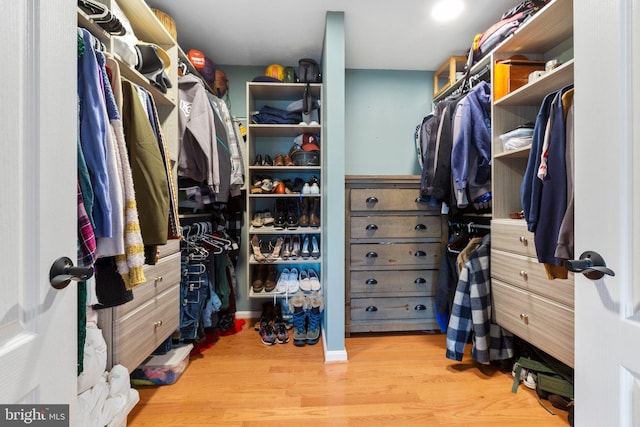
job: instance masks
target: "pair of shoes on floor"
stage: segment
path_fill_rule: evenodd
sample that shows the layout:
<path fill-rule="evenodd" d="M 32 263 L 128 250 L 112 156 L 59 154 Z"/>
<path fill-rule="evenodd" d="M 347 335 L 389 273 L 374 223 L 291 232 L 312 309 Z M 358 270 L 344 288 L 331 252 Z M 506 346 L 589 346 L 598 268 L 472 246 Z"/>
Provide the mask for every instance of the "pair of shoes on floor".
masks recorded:
<path fill-rule="evenodd" d="M 263 310 L 259 321 L 255 328 L 259 331 L 261 342 L 266 345 L 274 345 L 275 343 L 284 344 L 289 343 L 289 337 L 286 325 L 283 319 L 281 306 L 279 302 L 273 303 L 270 301 L 263 303 Z"/>
<path fill-rule="evenodd" d="M 313 345 L 318 343 L 320 337 L 321 327 L 321 319 L 324 306 L 324 299 L 322 293 L 315 293 L 307 295 L 299 291 L 289 299 L 289 305 L 292 313 L 294 345 L 298 346 Z"/>
<path fill-rule="evenodd" d="M 514 379 L 519 368 L 520 370 L 520 377 L 519 379 L 527 388 L 535 390 L 537 385 L 536 380 L 536 375 L 526 369 L 520 367 L 519 363 L 515 362 L 513 366 L 512 373 L 512 377 L 513 375 Z"/>

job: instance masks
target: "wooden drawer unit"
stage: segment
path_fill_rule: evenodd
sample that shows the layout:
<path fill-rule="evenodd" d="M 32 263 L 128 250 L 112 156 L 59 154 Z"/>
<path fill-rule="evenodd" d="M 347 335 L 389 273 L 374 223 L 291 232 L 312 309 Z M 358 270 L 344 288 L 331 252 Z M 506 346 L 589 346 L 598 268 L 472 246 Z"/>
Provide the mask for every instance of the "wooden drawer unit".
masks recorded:
<path fill-rule="evenodd" d="M 525 220 L 515 220 L 505 219 L 503 220 L 493 220 L 491 223 L 491 244 L 492 248 L 519 254 L 530 257 L 537 258 L 534 240 L 534 234 L 528 231 Z"/>
<path fill-rule="evenodd" d="M 370 212 L 387 211 L 430 210 L 427 204 L 418 202 L 419 190 L 398 187 L 394 188 L 378 188 L 373 182 L 365 188 L 353 188 L 350 194 L 350 201 L 349 206 L 352 211 L 361 211 Z M 376 179 L 383 178 L 384 177 L 375 177 Z"/>
<path fill-rule="evenodd" d="M 181 265 L 179 241 L 173 240 L 158 249 L 158 259 L 156 265 L 144 265 L 144 271 L 147 281 L 133 289 L 133 300 L 123 305 L 99 310 L 99 326 L 102 330 L 107 344 L 107 368 L 119 363 L 124 366 L 131 372 L 137 367 L 163 342 L 179 327 L 180 311 L 180 281 Z"/>
<path fill-rule="evenodd" d="M 350 287 L 351 297 L 374 296 L 385 296 L 414 295 L 427 296 L 431 297 L 435 295 L 435 283 L 437 279 L 437 270 L 390 270 L 380 271 L 376 270 L 364 271 L 352 270 L 350 274 L 350 279 L 348 285 Z"/>
<path fill-rule="evenodd" d="M 435 216 L 423 215 L 410 216 L 390 215 L 386 216 L 380 215 L 375 216 L 355 217 L 351 217 L 351 237 L 358 239 L 399 238 L 439 238 L 441 233 L 441 224 L 439 218 Z"/>
<path fill-rule="evenodd" d="M 538 262 L 534 240 L 534 234 L 528 231 L 524 220 L 501 219 L 492 221 L 491 226 L 492 241 L 491 258 L 492 293 L 495 310 L 495 319 L 498 324 L 526 341 L 548 353 L 570 366 L 573 366 L 574 342 L 574 278 L 572 272 L 567 279 L 548 280 L 544 265 Z"/>
<path fill-rule="evenodd" d="M 495 318 L 498 324 L 525 340 L 570 366 L 574 366 L 574 311 L 569 307 L 495 279 L 492 282 L 492 294 L 495 307 Z"/>
<path fill-rule="evenodd" d="M 440 250 L 440 243 L 392 243 L 382 242 L 378 243 L 351 244 L 351 258 L 350 262 L 353 267 L 394 267 L 398 265 L 429 267 L 436 268 L 439 266 Z"/>
<path fill-rule="evenodd" d="M 349 176 L 346 181 L 347 230 L 346 247 L 346 333 L 437 329 L 433 311 L 433 302 L 440 258 L 446 227 L 438 209 L 417 200 L 420 194 L 419 185 L 420 176 Z"/>

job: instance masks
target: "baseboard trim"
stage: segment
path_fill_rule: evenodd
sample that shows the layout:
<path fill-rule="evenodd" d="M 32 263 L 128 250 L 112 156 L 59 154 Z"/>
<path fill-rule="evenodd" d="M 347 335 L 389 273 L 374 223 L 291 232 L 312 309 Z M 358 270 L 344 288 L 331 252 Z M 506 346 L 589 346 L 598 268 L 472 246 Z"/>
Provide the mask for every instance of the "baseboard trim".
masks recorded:
<path fill-rule="evenodd" d="M 346 350 L 346 348 L 341 350 L 327 350 L 327 344 L 325 338 L 325 332 L 323 327 L 322 334 L 322 341 L 324 353 L 325 364 L 330 363 L 344 363 L 348 362 L 348 356 Z"/>

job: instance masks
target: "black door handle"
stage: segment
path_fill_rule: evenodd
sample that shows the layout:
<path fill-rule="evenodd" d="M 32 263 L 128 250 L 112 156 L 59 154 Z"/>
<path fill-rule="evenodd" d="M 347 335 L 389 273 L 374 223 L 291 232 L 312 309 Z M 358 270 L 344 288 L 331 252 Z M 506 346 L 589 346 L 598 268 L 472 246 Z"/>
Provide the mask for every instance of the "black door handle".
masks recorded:
<path fill-rule="evenodd" d="M 376 279 L 370 278 L 366 280 L 365 284 L 368 285 L 376 285 L 378 283 Z"/>
<path fill-rule="evenodd" d="M 369 231 L 370 230 L 377 230 L 378 228 L 379 227 L 375 224 L 369 224 L 364 228 Z"/>
<path fill-rule="evenodd" d="M 71 259 L 67 257 L 59 257 L 52 265 L 50 272 L 50 282 L 51 286 L 58 290 L 64 288 L 69 284 L 71 280 L 78 281 L 84 281 L 90 278 L 94 272 L 93 267 L 84 267 L 80 266 L 74 267 Z"/>
<path fill-rule="evenodd" d="M 418 231 L 423 231 L 427 229 L 427 227 L 423 224 L 418 224 L 413 228 Z"/>
<path fill-rule="evenodd" d="M 421 304 L 419 304 L 414 307 L 414 310 L 419 311 L 423 311 L 427 309 L 425 305 Z"/>
<path fill-rule="evenodd" d="M 422 251 L 419 251 L 415 252 L 414 256 L 419 257 L 423 257 L 427 255 L 426 252 Z"/>
<path fill-rule="evenodd" d="M 426 280 L 424 278 L 420 277 L 418 279 L 417 277 L 414 281 L 415 284 L 425 284 L 426 282 Z"/>
<path fill-rule="evenodd" d="M 580 255 L 580 260 L 567 260 L 566 265 L 567 269 L 572 272 L 581 273 L 586 277 L 592 280 L 597 280 L 601 278 L 605 275 L 615 276 L 614 271 L 606 267 L 606 264 L 602 256 L 593 251 L 587 251 Z"/>
<path fill-rule="evenodd" d="M 369 306 L 364 309 L 368 312 L 374 312 L 378 311 L 377 307 L 375 306 Z"/>
<path fill-rule="evenodd" d="M 366 199 L 366 203 L 377 203 L 378 201 L 378 200 L 375 196 L 371 196 Z"/>
<path fill-rule="evenodd" d="M 365 255 L 367 259 L 368 258 L 377 258 L 378 256 L 379 255 L 375 252 L 369 252 Z"/>

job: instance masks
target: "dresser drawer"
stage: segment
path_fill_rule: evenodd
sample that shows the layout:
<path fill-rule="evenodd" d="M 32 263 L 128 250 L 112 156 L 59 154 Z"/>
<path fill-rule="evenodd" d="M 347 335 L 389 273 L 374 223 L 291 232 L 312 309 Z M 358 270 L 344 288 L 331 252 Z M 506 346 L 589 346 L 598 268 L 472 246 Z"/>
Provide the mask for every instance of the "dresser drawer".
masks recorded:
<path fill-rule="evenodd" d="M 409 243 L 373 244 L 350 244 L 351 260 L 351 267 L 387 267 L 403 265 L 419 266 L 429 268 L 436 268 L 439 266 L 440 250 L 440 243 Z"/>
<path fill-rule="evenodd" d="M 520 289 L 494 279 L 492 283 L 492 295 L 495 307 L 495 319 L 498 324 L 514 334 L 560 360 L 570 366 L 574 366 L 574 311 L 570 308 L 545 298 L 531 294 Z"/>
<path fill-rule="evenodd" d="M 433 304 L 432 298 L 397 297 L 391 298 L 352 298 L 350 302 L 351 303 L 350 312 L 352 321 L 369 321 L 374 322 L 383 320 L 385 321 L 411 319 L 418 320 L 429 320 L 434 319 Z"/>
<path fill-rule="evenodd" d="M 159 259 L 157 265 L 144 265 L 144 273 L 147 281 L 133 288 L 133 300 L 125 304 L 113 308 L 115 318 L 118 318 L 130 312 L 161 293 L 180 282 L 181 264 L 180 251 Z"/>
<path fill-rule="evenodd" d="M 418 188 L 379 188 L 357 189 L 353 188 L 350 193 L 350 207 L 351 211 L 397 211 L 432 210 L 437 211 L 437 209 L 426 204 L 417 202 L 420 192 Z"/>
<path fill-rule="evenodd" d="M 180 286 L 176 285 L 121 318 L 114 320 L 113 333 L 113 364 L 122 364 L 131 372 L 155 350 L 159 345 L 179 327 L 180 299 Z"/>
<path fill-rule="evenodd" d="M 370 238 L 382 238 L 386 239 L 393 238 L 440 238 L 442 233 L 441 226 L 441 221 L 439 216 L 418 214 L 410 216 L 391 215 L 387 216 L 373 216 L 359 217 L 355 216 L 351 218 L 351 239 Z"/>
<path fill-rule="evenodd" d="M 526 290 L 533 292 L 549 298 L 563 304 L 574 307 L 574 285 L 573 274 L 570 274 L 568 279 L 561 279 L 549 280 L 544 269 L 544 265 L 539 263 L 536 259 L 515 254 L 507 253 L 499 250 L 491 249 L 491 276 Z"/>
<path fill-rule="evenodd" d="M 438 270 L 391 270 L 377 271 L 373 271 L 351 271 L 350 276 L 350 290 L 351 296 L 366 296 L 370 297 L 379 296 L 397 296 L 403 294 L 410 294 L 416 296 L 434 296 L 438 274 Z"/>
<path fill-rule="evenodd" d="M 493 220 L 491 223 L 491 245 L 493 249 L 497 249 L 530 257 L 537 258 L 534 240 L 534 234 L 528 231 L 526 222 L 523 220 L 513 220 L 506 219 L 502 220 Z"/>
<path fill-rule="evenodd" d="M 173 240 L 168 240 L 166 244 L 158 247 L 158 258 L 161 259 L 168 256 L 180 251 L 180 239 L 175 239 Z"/>

